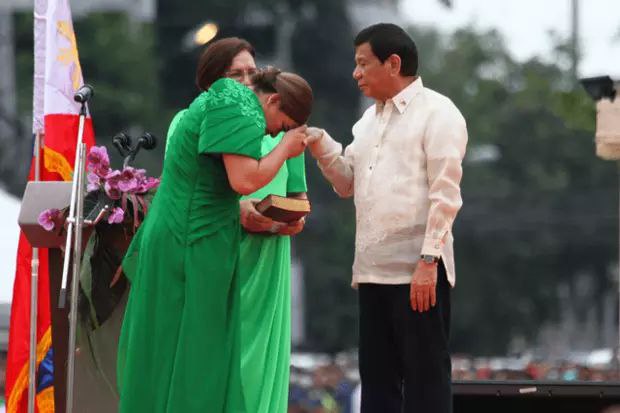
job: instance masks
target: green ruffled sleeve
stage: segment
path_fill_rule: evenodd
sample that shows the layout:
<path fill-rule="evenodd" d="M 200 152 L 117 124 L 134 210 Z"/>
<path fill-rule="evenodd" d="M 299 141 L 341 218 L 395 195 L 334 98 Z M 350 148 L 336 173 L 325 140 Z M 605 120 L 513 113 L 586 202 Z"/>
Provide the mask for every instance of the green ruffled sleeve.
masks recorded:
<path fill-rule="evenodd" d="M 287 160 L 288 177 L 287 184 L 287 193 L 298 193 L 307 192 L 307 187 L 305 169 L 305 159 L 303 151 L 299 156 L 292 158 Z"/>
<path fill-rule="evenodd" d="M 265 131 L 266 124 L 261 105 L 256 95 L 247 87 L 231 79 L 220 79 L 214 83 L 204 95 L 201 103 L 204 114 L 204 119 L 200 127 L 200 134 L 198 144 L 198 151 L 202 154 L 235 154 L 247 156 L 259 160 L 261 156 L 261 144 Z"/>

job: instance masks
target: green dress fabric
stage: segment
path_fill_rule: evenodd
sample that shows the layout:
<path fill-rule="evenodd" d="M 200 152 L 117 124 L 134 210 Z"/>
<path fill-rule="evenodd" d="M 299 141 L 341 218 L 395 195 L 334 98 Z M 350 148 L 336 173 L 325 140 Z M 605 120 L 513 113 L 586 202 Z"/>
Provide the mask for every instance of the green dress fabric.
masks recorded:
<path fill-rule="evenodd" d="M 241 325 L 242 383 L 248 410 L 254 413 L 283 413 L 287 411 L 290 364 L 291 330 L 291 249 L 289 236 L 254 234 L 243 231 L 240 252 L 241 303 Z M 307 192 L 303 154 L 298 157 L 289 159 L 282 167 L 274 179 L 266 186 L 247 197 L 260 199 L 270 194 L 285 196 L 289 193 Z M 262 152 L 263 156 L 267 154 L 279 143 L 283 135 L 274 138 L 267 136 L 263 139 Z"/>
<path fill-rule="evenodd" d="M 198 412 L 245 412 L 240 373 L 240 330 L 239 307 L 240 289 L 238 254 L 241 233 L 239 219 L 239 195 L 230 188 L 221 153 L 233 153 L 260 159 L 265 120 L 259 101 L 251 90 L 229 78 L 214 83 L 210 89 L 194 100 L 178 123 L 169 147 L 160 185 L 147 216 L 133 240 L 123 262 L 123 270 L 132 284 L 119 342 L 117 369 L 121 413 Z"/>
<path fill-rule="evenodd" d="M 167 133 L 166 140 L 164 156 L 166 156 L 168 151 L 170 141 L 172 140 L 171 138 L 176 128 L 186 112 L 187 112 L 187 108 L 180 111 L 173 117 Z"/>
<path fill-rule="evenodd" d="M 290 364 L 291 312 L 291 258 L 290 237 L 276 235 L 254 234 L 242 232 L 239 263 L 239 271 L 241 283 L 241 352 L 242 380 L 244 397 L 250 413 L 282 413 L 287 411 Z M 243 199 L 251 198 L 260 199 L 270 194 L 285 196 L 290 193 L 307 192 L 304 153 L 299 156 L 288 160 L 269 184 Z M 268 135 L 263 138 L 261 152 L 263 157 L 274 149 L 284 136 L 282 132 L 275 138 Z M 166 146 L 170 144 L 175 131 L 186 110 L 181 110 L 173 119 L 169 128 Z"/>

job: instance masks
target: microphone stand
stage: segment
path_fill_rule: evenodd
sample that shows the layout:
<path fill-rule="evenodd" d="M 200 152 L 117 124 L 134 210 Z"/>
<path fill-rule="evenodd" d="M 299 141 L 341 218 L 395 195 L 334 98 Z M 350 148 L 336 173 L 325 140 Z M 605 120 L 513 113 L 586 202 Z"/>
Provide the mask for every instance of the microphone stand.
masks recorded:
<path fill-rule="evenodd" d="M 123 162 L 123 168 L 126 168 L 129 164 L 129 163 L 134 161 L 138 152 L 142 149 L 150 150 L 156 147 L 157 141 L 156 137 L 150 133 L 145 132 L 138 140 L 134 148 L 128 148 L 127 154 L 121 154 L 124 156 L 126 155 Z"/>
<path fill-rule="evenodd" d="M 136 146 L 133 148 L 129 150 L 123 161 L 123 169 L 124 169 L 131 164 L 129 163 L 134 161 L 137 154 L 141 148 L 142 144 L 139 141 Z"/>
<path fill-rule="evenodd" d="M 86 145 L 83 141 L 83 137 L 86 114 L 86 99 L 82 100 L 79 115 L 79 125 L 76 146 L 76 156 L 74 165 L 71 198 L 69 210 L 67 233 L 64 256 L 62 282 L 58 306 L 64 309 L 66 302 L 66 296 L 71 249 L 73 250 L 72 273 L 69 322 L 69 334 L 66 391 L 66 413 L 72 413 L 73 403 L 75 357 L 79 282 L 81 263 L 81 253 L 83 218 L 85 158 L 86 154 Z"/>
<path fill-rule="evenodd" d="M 39 253 L 39 248 L 33 246 L 31 261 L 31 278 L 30 315 L 29 348 L 28 391 L 28 413 L 35 413 L 36 382 L 36 365 L 37 329 L 38 307 Z M 35 138 L 34 149 L 35 166 L 34 171 L 34 181 L 40 181 L 40 153 L 42 141 L 41 132 L 36 132 Z"/>

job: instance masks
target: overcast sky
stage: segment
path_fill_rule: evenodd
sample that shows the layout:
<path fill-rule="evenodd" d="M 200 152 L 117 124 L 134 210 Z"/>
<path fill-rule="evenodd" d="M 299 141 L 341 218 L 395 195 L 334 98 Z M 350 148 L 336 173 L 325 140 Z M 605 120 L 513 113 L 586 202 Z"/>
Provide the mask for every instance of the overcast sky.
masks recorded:
<path fill-rule="evenodd" d="M 544 56 L 552 49 L 548 32 L 552 30 L 560 35 L 568 37 L 571 30 L 571 0 L 452 0 L 454 8 L 448 9 L 441 5 L 439 0 L 402 0 L 401 8 L 407 19 L 415 23 L 435 26 L 444 31 L 449 31 L 470 23 L 480 28 L 495 28 L 503 33 L 508 47 L 517 59 L 526 59 L 534 55 Z M 582 77 L 608 74 L 620 79 L 620 0 L 580 0 L 579 5 L 580 12 L 579 23 L 583 59 L 580 65 L 580 73 Z"/>

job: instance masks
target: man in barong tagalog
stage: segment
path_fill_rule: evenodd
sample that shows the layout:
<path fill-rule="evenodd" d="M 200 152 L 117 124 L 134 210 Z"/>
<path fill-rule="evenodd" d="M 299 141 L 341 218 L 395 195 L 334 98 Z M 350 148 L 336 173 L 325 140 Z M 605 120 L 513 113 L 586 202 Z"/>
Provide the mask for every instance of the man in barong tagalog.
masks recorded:
<path fill-rule="evenodd" d="M 361 413 L 447 413 L 452 410 L 451 365 L 448 343 L 450 318 L 450 288 L 455 283 L 452 225 L 461 205 L 460 183 L 467 140 L 466 122 L 456 106 L 446 97 L 425 87 L 418 73 L 418 53 L 414 42 L 404 30 L 394 24 L 377 24 L 362 30 L 355 39 L 355 66 L 353 77 L 364 95 L 376 101 L 353 127 L 353 142 L 342 152 L 342 146 L 321 129 L 307 128 L 311 138 L 309 147 L 323 174 L 341 197 L 354 197 L 356 209 L 356 237 L 353 282 L 359 293 L 359 365 L 361 377 Z"/>

